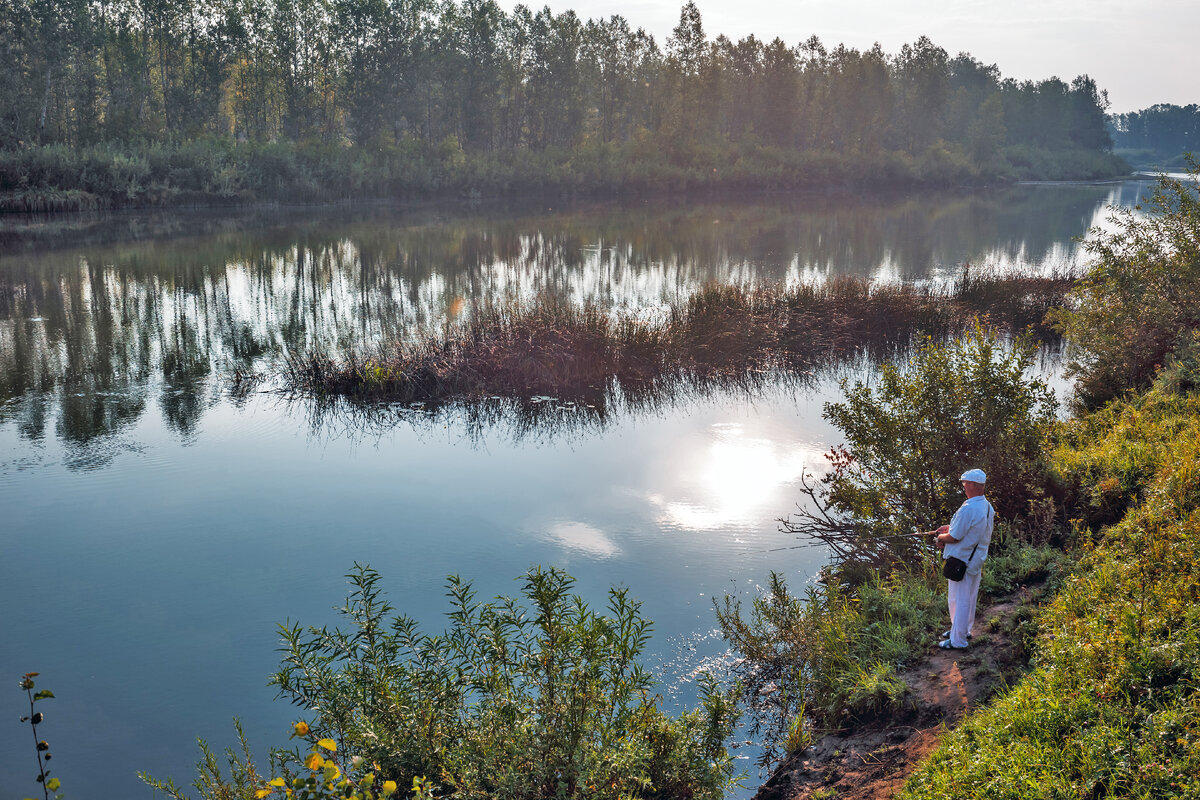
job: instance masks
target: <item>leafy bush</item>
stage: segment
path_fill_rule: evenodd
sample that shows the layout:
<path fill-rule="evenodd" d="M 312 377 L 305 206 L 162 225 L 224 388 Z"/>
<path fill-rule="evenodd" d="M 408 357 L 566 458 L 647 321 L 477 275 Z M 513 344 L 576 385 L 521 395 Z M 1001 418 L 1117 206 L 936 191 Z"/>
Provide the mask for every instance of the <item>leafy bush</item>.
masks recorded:
<path fill-rule="evenodd" d="M 1055 397 L 1043 382 L 1026 376 L 1034 358 L 1034 346 L 1025 340 L 1009 345 L 978 327 L 962 339 L 946 343 L 929 341 L 918 347 L 906 365 L 885 364 L 876 385 L 843 386 L 845 401 L 826 405 L 825 416 L 842 432 L 846 443 L 829 454 L 832 470 L 817 484 L 805 484 L 811 505 L 784 523 L 787 530 L 816 537 L 830 544 L 844 563 L 842 578 L 855 581 L 855 564 L 873 569 L 900 563 L 919 565 L 928 555 L 928 542 L 904 535 L 918 529 L 926 530 L 947 521 L 963 500 L 958 478 L 966 468 L 981 467 L 988 473 L 988 494 L 1001 518 L 1021 515 L 1046 494 L 1048 475 L 1044 447 L 1056 417 Z"/>
<path fill-rule="evenodd" d="M 1145 388 L 1171 352 L 1187 342 L 1200 323 L 1200 168 L 1194 160 L 1189 162 L 1190 179 L 1184 181 L 1162 176 L 1142 215 L 1126 210 L 1112 214 L 1112 231 L 1094 231 L 1082 246 L 1095 258 L 1092 267 L 1074 291 L 1074 308 L 1056 313 L 1065 335 L 1078 350 L 1070 372 L 1078 378 L 1077 390 L 1084 406 L 1094 408 L 1131 388 Z"/>
<path fill-rule="evenodd" d="M 1193 425 L 1192 418 L 1200 414 L 1200 399 L 1194 393 L 1178 394 L 1158 390 L 1111 403 L 1102 409 L 1064 425 L 1053 455 L 1055 472 L 1064 489 L 1066 501 L 1080 524 L 1095 526 L 1116 522 L 1132 507 L 1145 499 L 1158 475 L 1166 466 L 1164 459 L 1173 457 L 1169 445 L 1186 434 Z"/>
<path fill-rule="evenodd" d="M 335 741 L 341 758 L 379 766 L 377 775 L 405 786 L 414 776 L 426 776 L 438 794 L 461 797 L 720 797 L 731 781 L 732 762 L 723 744 L 735 723 L 733 702 L 709 680 L 704 683 L 702 708 L 671 718 L 658 707 L 651 677 L 638 662 L 651 628 L 623 588 L 610 591 L 607 615 L 592 610 L 572 591 L 573 580 L 560 571 L 535 569 L 526 574 L 522 595 L 528 605 L 509 597 L 481 604 L 468 583 L 451 577 L 448 587 L 453 606 L 450 629 L 437 637 L 420 633 L 414 620 L 395 614 L 380 592 L 379 574 L 358 564 L 348 577 L 354 589 L 340 613 L 350 626 L 348 631 L 282 626 L 283 662 L 273 681 L 282 695 L 314 714 L 309 739 Z"/>
<path fill-rule="evenodd" d="M 803 596 L 793 595 L 781 575 L 772 573 L 767 590 L 753 601 L 747 614 L 739 599 L 728 595 L 716 610 L 719 625 L 732 650 L 742 656 L 735 665 L 743 700 L 751 715 L 750 734 L 762 743 L 760 767 L 772 763 L 784 749 L 794 749 L 810 739 L 799 734 L 811 724 L 818 731 L 871 720 L 877 715 L 898 709 L 904 702 L 906 689 L 893 670 L 910 662 L 917 651 L 932 643 L 932 634 L 946 612 L 940 586 L 897 573 L 887 578 L 876 577 L 851 592 L 835 584 L 810 585 Z"/>

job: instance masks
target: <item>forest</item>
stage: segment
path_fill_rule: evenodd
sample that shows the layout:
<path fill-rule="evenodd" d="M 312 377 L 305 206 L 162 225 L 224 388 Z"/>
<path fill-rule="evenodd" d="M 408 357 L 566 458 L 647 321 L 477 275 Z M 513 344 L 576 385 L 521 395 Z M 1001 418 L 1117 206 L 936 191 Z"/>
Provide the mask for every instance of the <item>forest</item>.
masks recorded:
<path fill-rule="evenodd" d="M 1111 154 L 1106 94 L 1088 75 L 1019 82 L 966 53 L 953 55 L 924 36 L 894 52 L 827 45 L 814 35 L 802 43 L 708 35 L 696 4 L 683 5 L 678 24 L 663 43 L 623 18 L 592 19 L 518 5 L 510 13 L 489 0 L 13 0 L 0 7 L 0 188 L 4 207 L 183 201 L 190 197 L 318 199 L 456 191 L 502 193 L 534 186 L 601 190 L 723 185 L 954 184 L 1027 178 L 1080 178 L 1116 175 L 1125 165 Z"/>
<path fill-rule="evenodd" d="M 1138 111 L 1110 116 L 1110 134 L 1117 152 L 1138 166 L 1166 169 L 1182 169 L 1186 166 L 1185 153 L 1200 153 L 1200 105 L 1192 104 L 1181 106 L 1170 104 L 1157 104 Z"/>

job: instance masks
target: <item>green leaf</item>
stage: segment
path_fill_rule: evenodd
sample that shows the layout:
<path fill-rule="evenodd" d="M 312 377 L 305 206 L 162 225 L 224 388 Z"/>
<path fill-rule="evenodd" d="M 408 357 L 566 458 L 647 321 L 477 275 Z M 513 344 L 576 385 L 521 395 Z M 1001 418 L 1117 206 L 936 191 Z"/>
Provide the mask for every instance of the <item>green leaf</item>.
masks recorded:
<path fill-rule="evenodd" d="M 48 690 L 41 690 L 35 694 L 33 698 L 34 701 L 47 698 L 56 698 L 52 691 Z"/>
<path fill-rule="evenodd" d="M 56 791 L 60 788 L 61 784 L 60 780 L 55 777 L 46 782 L 46 787 L 51 791 Z"/>

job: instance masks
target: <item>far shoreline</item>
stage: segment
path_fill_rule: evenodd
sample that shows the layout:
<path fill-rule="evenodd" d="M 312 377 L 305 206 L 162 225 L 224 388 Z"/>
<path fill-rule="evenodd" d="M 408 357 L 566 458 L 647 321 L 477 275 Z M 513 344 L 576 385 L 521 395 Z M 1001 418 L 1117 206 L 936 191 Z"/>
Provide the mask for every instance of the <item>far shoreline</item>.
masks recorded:
<path fill-rule="evenodd" d="M 531 197 L 554 202 L 583 199 L 735 196 L 741 194 L 856 194 L 975 189 L 1021 183 L 1117 181 L 1133 173 L 1129 163 L 1110 151 L 1079 148 L 1009 148 L 974 157 L 957 148 L 931 147 L 918 155 L 897 149 L 860 152 L 743 147 L 716 148 L 692 159 L 661 152 L 636 153 L 600 146 L 541 152 L 519 152 L 500 157 L 484 153 L 460 154 L 458 159 L 345 146 L 296 144 L 239 144 L 223 141 L 149 147 L 100 145 L 84 148 L 49 146 L 0 152 L 0 214 L 147 208 L 255 208 L 265 204 L 320 206 L 351 202 L 430 203 L 496 201 Z"/>
<path fill-rule="evenodd" d="M 760 185 L 718 185 L 616 190 L 600 187 L 479 193 L 452 191 L 422 195 L 371 195 L 325 199 L 245 198 L 189 195 L 187 199 L 110 205 L 102 204 L 84 208 L 51 208 L 32 210 L 12 208 L 9 203 L 16 195 L 12 192 L 0 193 L 0 224 L 25 218 L 47 220 L 84 216 L 174 211 L 199 212 L 258 212 L 289 209 L 310 210 L 374 207 L 421 210 L 480 208 L 511 202 L 532 206 L 544 203 L 605 203 L 627 201 L 658 201 L 672 199 L 731 202 L 764 198 L 875 197 L 896 197 L 928 192 L 946 194 L 969 193 L 1022 186 L 1095 186 L 1154 180 L 1156 173 L 1136 171 L 1104 178 L 1038 179 L 935 184 L 923 182 L 899 183 L 858 183 L 845 181 L 792 186 Z"/>

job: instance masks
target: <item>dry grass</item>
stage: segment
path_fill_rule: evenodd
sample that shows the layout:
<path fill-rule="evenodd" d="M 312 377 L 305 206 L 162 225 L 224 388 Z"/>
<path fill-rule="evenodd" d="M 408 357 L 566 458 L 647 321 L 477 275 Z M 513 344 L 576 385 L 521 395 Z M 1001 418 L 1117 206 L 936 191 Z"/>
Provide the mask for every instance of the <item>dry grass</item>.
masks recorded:
<path fill-rule="evenodd" d="M 291 357 L 284 371 L 288 388 L 320 395 L 430 403 L 495 396 L 601 397 L 615 382 L 626 393 L 643 391 L 657 384 L 739 378 L 749 373 L 801 371 L 865 350 L 883 350 L 909 342 L 914 335 L 947 336 L 982 318 L 989 326 L 1050 336 L 1042 321 L 1048 308 L 1060 305 L 1073 280 L 1065 277 L 1002 277 L 964 273 L 948 287 L 876 286 L 862 279 L 842 278 L 820 286 L 745 288 L 711 283 L 668 312 L 660 323 L 649 323 L 629 313 L 611 314 L 593 305 L 577 306 L 545 295 L 529 303 L 495 302 L 477 304 L 461 323 L 368 352 L 352 352 L 340 360 L 315 351 Z"/>
<path fill-rule="evenodd" d="M 37 213 L 91 211 L 111 206 L 110 200 L 80 189 L 64 189 L 40 187 L 22 189 L 6 192 L 0 192 L 0 212 Z"/>

